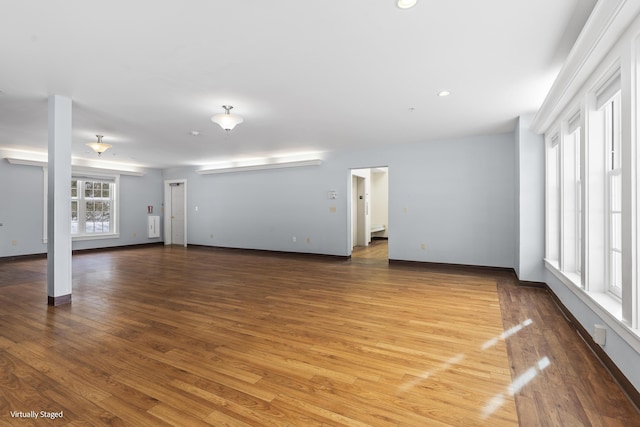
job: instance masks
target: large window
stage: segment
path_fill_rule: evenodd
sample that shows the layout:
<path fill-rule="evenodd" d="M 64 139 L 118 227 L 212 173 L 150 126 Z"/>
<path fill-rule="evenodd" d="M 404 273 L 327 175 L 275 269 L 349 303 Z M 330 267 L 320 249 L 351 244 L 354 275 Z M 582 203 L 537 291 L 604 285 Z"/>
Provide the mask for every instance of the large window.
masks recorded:
<path fill-rule="evenodd" d="M 546 182 L 547 202 L 546 225 L 547 231 L 546 254 L 546 258 L 558 266 L 560 258 L 560 203 L 559 154 L 559 135 L 555 134 L 547 141 L 546 162 Z"/>
<path fill-rule="evenodd" d="M 583 31 L 589 37 L 579 37 L 570 57 L 532 123 L 532 130 L 545 133 L 546 177 L 546 243 L 545 266 L 550 275 L 550 284 L 562 299 L 570 302 L 571 310 L 585 304 L 574 313 L 584 328 L 591 330 L 597 322 L 628 344 L 629 348 L 616 344 L 612 348 L 607 335 L 607 353 L 619 361 L 630 360 L 640 354 L 640 15 L 636 4 L 624 13 L 618 12 L 632 3 L 623 1 L 610 8 L 595 8 Z M 555 159 L 559 165 L 559 172 L 549 164 Z M 560 205 L 559 227 L 554 223 Z M 559 195 L 553 184 L 560 179 Z M 550 143 L 557 134 L 559 140 L 556 146 Z M 623 370 L 633 372 L 631 365 L 626 364 Z M 559 255 L 554 251 L 560 241 Z"/>
<path fill-rule="evenodd" d="M 607 276 L 607 290 L 618 297 L 621 297 L 622 283 L 622 175 L 621 148 L 621 127 L 620 92 L 618 91 L 602 108 L 604 115 L 604 136 L 606 151 L 606 202 Z"/>
<path fill-rule="evenodd" d="M 630 101 L 622 90 L 620 65 L 614 65 L 604 78 L 594 82 L 591 90 L 583 99 L 578 112 L 562 116 L 551 131 L 546 143 L 547 239 L 546 264 L 567 285 L 580 288 L 616 319 L 637 328 L 638 304 L 634 302 L 638 295 L 637 282 L 631 273 L 640 268 L 640 260 L 626 255 L 638 240 L 638 235 L 632 236 L 633 226 L 639 219 L 630 217 L 634 189 L 631 183 L 639 166 L 627 157 L 633 152 L 630 116 L 623 113 L 630 110 Z"/>
<path fill-rule="evenodd" d="M 109 181 L 86 178 L 73 178 L 71 184 L 71 231 L 72 235 L 88 235 L 111 234 L 115 233 L 115 217 L 114 213 L 115 201 L 115 182 Z"/>
<path fill-rule="evenodd" d="M 71 186 L 69 201 L 70 217 L 70 228 L 73 241 L 84 240 L 118 238 L 119 234 L 118 215 L 120 174 L 111 174 L 118 171 L 103 171 L 98 169 L 74 167 L 72 171 Z M 48 173 L 45 163 L 43 169 L 43 242 L 47 244 L 48 236 Z M 142 176 L 141 172 L 121 171 L 134 176 Z"/>
<path fill-rule="evenodd" d="M 562 172 L 561 176 L 562 186 L 562 228 L 561 232 L 562 250 L 562 261 L 561 268 L 566 271 L 575 274 L 575 281 L 581 285 L 582 252 L 581 248 L 582 240 L 582 189 L 581 166 L 581 117 L 579 111 L 567 121 L 565 134 L 562 140 Z"/>

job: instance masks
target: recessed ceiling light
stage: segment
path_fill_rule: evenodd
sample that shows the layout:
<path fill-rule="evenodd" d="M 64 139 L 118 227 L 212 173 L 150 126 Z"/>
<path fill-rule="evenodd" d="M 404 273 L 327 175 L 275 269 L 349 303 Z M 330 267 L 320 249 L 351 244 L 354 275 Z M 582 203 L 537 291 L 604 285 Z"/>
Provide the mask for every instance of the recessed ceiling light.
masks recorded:
<path fill-rule="evenodd" d="M 190 135 L 195 136 L 199 136 L 200 134 L 200 132 L 195 130 L 194 130 L 190 132 Z"/>
<path fill-rule="evenodd" d="M 440 91 L 437 95 L 440 97 L 446 97 L 450 95 L 451 93 L 449 91 L 443 90 L 445 91 Z"/>
<path fill-rule="evenodd" d="M 402 9 L 407 9 L 412 7 L 416 5 L 417 1 L 418 0 L 397 0 L 397 6 Z"/>

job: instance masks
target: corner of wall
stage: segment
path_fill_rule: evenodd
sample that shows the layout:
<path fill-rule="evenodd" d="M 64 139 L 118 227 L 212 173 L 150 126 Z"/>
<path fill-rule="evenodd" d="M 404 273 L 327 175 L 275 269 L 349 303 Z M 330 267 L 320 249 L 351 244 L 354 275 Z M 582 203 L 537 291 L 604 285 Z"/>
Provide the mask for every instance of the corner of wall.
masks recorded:
<path fill-rule="evenodd" d="M 516 214 L 516 264 L 514 268 L 519 279 L 523 281 L 542 282 L 544 278 L 544 232 L 545 228 L 544 219 L 544 152 L 543 137 L 530 129 L 534 114 L 529 114 L 518 117 L 515 134 L 515 158 L 516 177 L 517 183 L 515 192 Z"/>

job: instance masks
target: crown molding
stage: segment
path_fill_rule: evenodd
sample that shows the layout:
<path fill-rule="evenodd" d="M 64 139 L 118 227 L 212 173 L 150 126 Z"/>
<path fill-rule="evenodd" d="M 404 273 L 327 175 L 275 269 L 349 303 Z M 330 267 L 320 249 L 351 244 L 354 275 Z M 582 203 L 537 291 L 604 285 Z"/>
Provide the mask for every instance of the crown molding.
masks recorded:
<path fill-rule="evenodd" d="M 640 12 L 640 0 L 598 0 L 591 14 L 568 56 L 542 105 L 532 121 L 531 128 L 535 133 L 546 133 L 561 112 L 578 93 L 581 87 L 593 73 L 604 58 L 627 29 Z"/>

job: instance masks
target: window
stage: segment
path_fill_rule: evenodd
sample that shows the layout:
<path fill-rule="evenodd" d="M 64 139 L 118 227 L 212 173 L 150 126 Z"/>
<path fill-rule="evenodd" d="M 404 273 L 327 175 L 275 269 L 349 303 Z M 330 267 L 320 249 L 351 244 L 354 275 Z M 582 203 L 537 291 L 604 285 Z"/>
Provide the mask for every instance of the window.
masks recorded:
<path fill-rule="evenodd" d="M 561 147 L 561 187 L 562 225 L 560 230 L 562 245 L 561 263 L 559 268 L 568 273 L 575 274 L 574 279 L 577 284 L 582 284 L 581 276 L 582 252 L 581 248 L 582 240 L 582 207 L 581 152 L 581 117 L 579 111 L 566 122 L 566 130 L 560 143 Z"/>
<path fill-rule="evenodd" d="M 606 163 L 606 226 L 607 270 L 607 290 L 616 296 L 621 298 L 622 282 L 622 174 L 621 149 L 621 125 L 620 92 L 617 92 L 610 101 L 601 108 L 604 114 L 604 130 L 606 153 L 605 159 Z"/>
<path fill-rule="evenodd" d="M 629 323 L 629 310 L 624 314 L 621 310 L 630 294 L 631 286 L 628 282 L 629 261 L 624 259 L 625 237 L 623 233 L 626 212 L 623 208 L 623 201 L 631 194 L 623 188 L 623 179 L 628 172 L 623 169 L 625 146 L 623 128 L 624 124 L 620 69 L 614 70 L 585 100 L 573 115 L 566 115 L 560 121 L 547 139 L 546 149 L 547 235 L 547 266 L 567 284 L 580 288 L 619 319 Z"/>
<path fill-rule="evenodd" d="M 547 235 L 546 244 L 546 259 L 558 265 L 560 256 L 560 191 L 559 168 L 559 136 L 556 134 L 547 141 L 546 167 L 547 205 L 546 221 L 547 227 L 546 233 Z"/>
<path fill-rule="evenodd" d="M 100 170 L 91 168 L 73 168 L 70 185 L 70 229 L 73 240 L 85 240 L 115 238 L 119 237 L 118 213 L 119 201 L 119 192 L 120 174 L 104 173 Z M 43 213 L 43 242 L 47 244 L 48 236 L 48 205 L 47 201 L 48 195 L 48 172 L 45 164 L 43 168 L 43 184 L 44 188 Z M 135 176 L 143 176 L 137 172 L 121 171 Z"/>
<path fill-rule="evenodd" d="M 605 48 L 598 42 L 598 51 L 586 49 L 591 45 L 578 43 L 576 53 L 582 62 L 576 67 L 577 61 L 562 71 L 554 87 L 532 123 L 532 129 L 545 132 L 546 180 L 546 250 L 544 263 L 556 286 L 564 285 L 563 295 L 585 304 L 589 311 L 579 312 L 579 320 L 587 330 L 596 317 L 636 351 L 640 349 L 640 52 L 640 21 L 636 20 L 625 30 L 619 29 Z M 558 148 L 551 141 L 559 135 Z M 558 225 L 556 219 L 557 205 L 560 211 Z M 560 180 L 559 193 L 554 183 Z M 555 249 L 560 241 L 557 259 Z M 554 167 L 555 161 L 559 163 L 559 170 Z M 622 348 L 616 346 L 615 353 Z"/>
<path fill-rule="evenodd" d="M 115 183 L 101 180 L 80 178 L 73 178 L 71 184 L 71 231 L 72 235 L 86 235 L 111 234 L 115 232 L 114 215 L 114 207 Z"/>
<path fill-rule="evenodd" d="M 574 139 L 575 153 L 574 159 L 575 161 L 575 177 L 574 175 L 576 209 L 575 224 L 576 242 L 575 246 L 576 256 L 576 272 L 580 275 L 582 271 L 582 246 L 583 236 L 582 226 L 583 206 L 581 168 L 581 149 L 580 128 L 577 128 L 572 134 Z"/>

